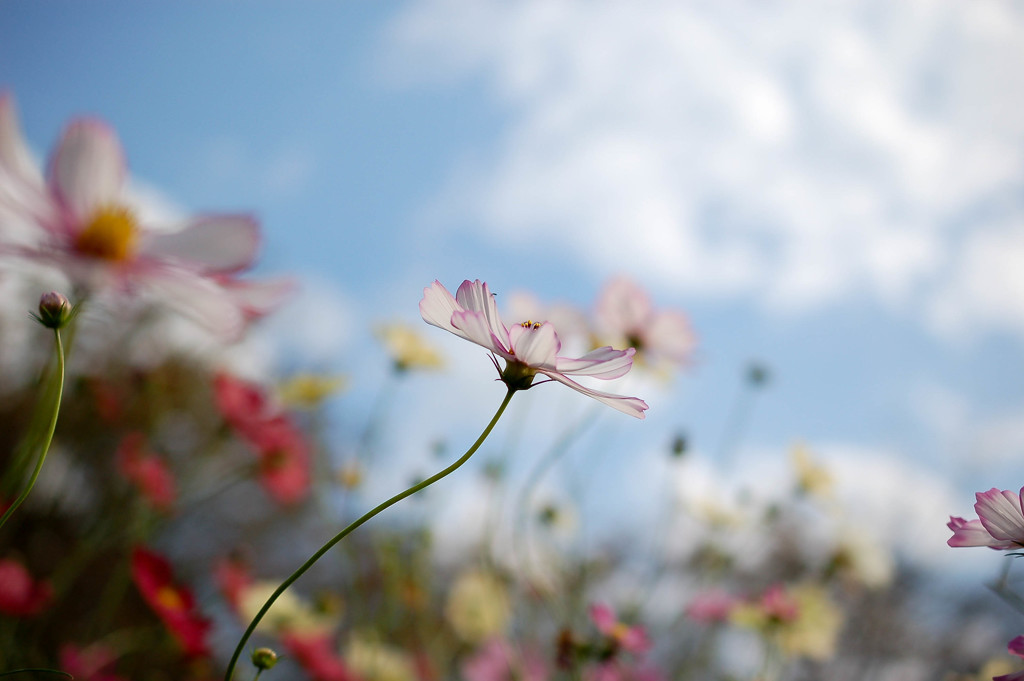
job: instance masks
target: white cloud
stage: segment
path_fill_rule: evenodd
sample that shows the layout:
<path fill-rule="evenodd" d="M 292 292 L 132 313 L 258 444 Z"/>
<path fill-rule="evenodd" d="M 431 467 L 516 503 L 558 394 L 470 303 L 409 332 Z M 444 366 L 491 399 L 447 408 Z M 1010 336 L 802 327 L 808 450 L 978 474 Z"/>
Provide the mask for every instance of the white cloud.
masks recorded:
<path fill-rule="evenodd" d="M 924 308 L 933 329 L 945 333 L 975 322 L 1024 330 L 1019 277 L 1011 277 L 1009 289 L 997 290 L 1024 238 L 1024 213 L 1012 207 L 1007 232 L 980 238 L 970 233 L 978 214 L 1000 196 L 1022 190 L 1024 73 L 1013 66 L 1024 61 L 1024 13 L 1004 0 L 890 3 L 884 0 L 781 4 L 751 0 L 725 3 L 600 3 L 541 0 L 523 3 L 438 1 L 415 4 L 393 23 L 391 39 L 404 66 L 414 61 L 421 77 L 442 80 L 482 76 L 511 119 L 491 155 L 463 162 L 439 203 L 511 249 L 544 242 L 603 271 L 628 269 L 652 283 L 700 294 L 753 295 L 767 305 L 798 310 L 865 293 L 900 310 Z M 955 236 L 966 228 L 968 249 Z"/>

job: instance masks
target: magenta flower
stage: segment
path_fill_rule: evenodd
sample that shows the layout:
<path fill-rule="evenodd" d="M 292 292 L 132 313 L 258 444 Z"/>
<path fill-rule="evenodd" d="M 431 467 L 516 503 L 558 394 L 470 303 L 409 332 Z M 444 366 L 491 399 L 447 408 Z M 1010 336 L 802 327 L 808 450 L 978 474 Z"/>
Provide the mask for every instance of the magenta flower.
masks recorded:
<path fill-rule="evenodd" d="M 647 356 L 679 364 L 687 362 L 691 357 L 696 341 L 687 316 L 675 310 L 656 310 L 647 292 L 631 280 L 624 277 L 617 277 L 608 282 L 598 298 L 596 314 L 599 331 L 616 343 L 620 342 L 637 349 L 641 356 Z"/>
<path fill-rule="evenodd" d="M 1008 643 L 1008 652 L 1020 658 L 1024 658 L 1024 636 L 1017 636 Z M 993 678 L 993 681 L 1024 681 L 1024 671 L 1020 671 L 1006 675 L 1003 675 Z"/>
<path fill-rule="evenodd" d="M 1023 487 L 1019 493 L 993 488 L 988 491 L 976 493 L 976 503 L 974 507 L 980 518 L 968 521 L 963 518 L 951 516 L 947 525 L 954 534 L 946 543 L 952 547 L 961 547 L 984 546 L 999 550 L 1024 548 L 1024 510 L 1022 510 Z"/>
<path fill-rule="evenodd" d="M 579 358 L 558 357 L 561 343 L 553 325 L 547 322 L 524 321 L 507 328 L 500 318 L 495 301 L 486 283 L 465 280 L 454 297 L 437 281 L 425 289 L 419 308 L 424 321 L 480 345 L 505 361 L 505 368 L 499 371 L 503 382 L 512 390 L 524 390 L 532 387 L 536 374 L 541 374 L 627 414 L 642 419 L 648 406 L 643 400 L 592 390 L 572 380 L 568 376 L 589 376 L 602 379 L 613 379 L 625 375 L 632 366 L 634 349 L 616 350 L 609 346 L 596 349 Z"/>

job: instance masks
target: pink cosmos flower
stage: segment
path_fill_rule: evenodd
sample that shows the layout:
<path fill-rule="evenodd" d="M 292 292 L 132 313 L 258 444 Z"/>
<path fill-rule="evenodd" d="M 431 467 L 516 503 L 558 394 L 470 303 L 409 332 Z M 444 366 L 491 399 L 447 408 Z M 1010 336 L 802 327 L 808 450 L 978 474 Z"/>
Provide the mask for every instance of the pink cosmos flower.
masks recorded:
<path fill-rule="evenodd" d="M 209 650 L 206 639 L 211 623 L 200 614 L 191 591 L 174 583 L 170 563 L 160 555 L 138 546 L 133 552 L 131 560 L 131 570 L 132 578 L 144 600 L 160 618 L 188 656 L 197 657 L 209 655 Z"/>
<path fill-rule="evenodd" d="M 358 677 L 346 666 L 343 660 L 336 651 L 331 636 L 327 634 L 301 635 L 294 633 L 283 634 L 282 641 L 290 655 L 294 658 L 313 681 L 358 681 Z"/>
<path fill-rule="evenodd" d="M 289 418 L 283 415 L 263 423 L 261 428 L 257 431 L 253 442 L 260 457 L 259 465 L 260 481 L 267 493 L 282 505 L 290 505 L 302 501 L 308 493 L 311 485 L 311 465 L 309 448 L 304 436 Z"/>
<path fill-rule="evenodd" d="M 739 601 L 736 597 L 723 591 L 712 590 L 697 595 L 686 608 L 686 614 L 689 618 L 699 622 L 710 623 L 724 622 L 728 620 L 732 611 Z"/>
<path fill-rule="evenodd" d="M 70 674 L 76 679 L 81 679 L 85 681 L 125 681 L 124 677 L 118 676 L 110 671 L 116 661 L 116 656 L 113 650 L 106 646 L 98 643 L 87 647 L 81 647 L 71 644 L 61 646 L 59 657 L 61 670 Z"/>
<path fill-rule="evenodd" d="M 1008 652 L 1018 657 L 1024 658 L 1024 636 L 1017 636 L 1008 643 Z M 994 677 L 992 681 L 1024 681 L 1024 670 L 1009 674 Z"/>
<path fill-rule="evenodd" d="M 592 621 L 599 631 L 614 642 L 621 649 L 637 654 L 645 653 L 650 649 L 652 644 L 643 627 L 637 626 L 630 626 L 618 620 L 614 610 L 605 604 L 595 604 L 590 607 L 589 613 Z"/>
<path fill-rule="evenodd" d="M 227 373 L 218 373 L 214 379 L 214 399 L 221 414 L 240 436 L 254 448 L 259 456 L 260 481 L 269 494 L 279 503 L 287 505 L 301 501 L 309 491 L 311 480 L 311 462 L 310 449 L 305 437 L 292 420 L 261 386 L 244 381 Z"/>
<path fill-rule="evenodd" d="M 52 600 L 53 590 L 49 582 L 34 579 L 27 569 L 18 561 L 11 559 L 0 559 L 0 613 L 17 616 L 31 616 L 37 614 L 48 606 Z"/>
<path fill-rule="evenodd" d="M 260 240 L 257 221 L 246 215 L 205 215 L 188 220 L 182 225 L 158 226 L 143 221 L 126 191 L 127 171 L 123 149 L 113 129 L 94 119 L 78 119 L 68 124 L 51 158 L 45 179 L 33 162 L 20 133 L 10 95 L 0 95 L 0 232 L 29 228 L 34 234 L 5 250 L 58 266 L 77 284 L 92 292 L 113 283 L 123 290 L 149 290 L 158 299 L 212 328 L 235 336 L 249 317 L 267 312 L 291 286 L 291 282 L 267 282 L 259 285 L 235 281 L 234 276 L 253 263 Z"/>
<path fill-rule="evenodd" d="M 153 453 L 145 449 L 144 434 L 135 432 L 127 435 L 123 438 L 115 456 L 119 471 L 127 479 L 134 484 L 153 508 L 163 513 L 171 510 L 177 497 L 175 480 L 166 463 Z"/>
<path fill-rule="evenodd" d="M 1019 493 L 993 488 L 988 491 L 976 493 L 975 509 L 980 518 L 968 521 L 960 517 L 951 516 L 947 525 L 954 534 L 946 543 L 952 547 L 985 546 L 999 550 L 1024 548 L 1024 511 L 1022 507 L 1023 487 Z"/>
<path fill-rule="evenodd" d="M 596 314 L 599 330 L 616 342 L 622 342 L 638 351 L 642 355 L 665 359 L 674 363 L 685 363 L 690 359 L 695 345 L 695 336 L 685 315 L 675 310 L 655 310 L 648 293 L 629 278 L 617 277 L 608 282 L 598 298 Z"/>
<path fill-rule="evenodd" d="M 520 656 L 505 640 L 493 639 L 467 659 L 461 666 L 462 677 L 467 681 L 546 681 L 550 674 L 542 656 L 526 652 Z"/>
<path fill-rule="evenodd" d="M 505 370 L 500 370 L 501 378 L 511 390 L 523 390 L 532 387 L 535 376 L 541 374 L 627 414 L 643 419 L 648 406 L 642 399 L 605 393 L 587 388 L 572 380 L 568 376 L 589 376 L 602 379 L 613 379 L 625 375 L 632 366 L 635 349 L 615 350 L 609 346 L 596 349 L 579 358 L 558 357 L 561 343 L 553 325 L 547 322 L 522 322 L 507 328 L 500 318 L 495 301 L 486 283 L 465 280 L 454 297 L 437 281 L 425 289 L 419 307 L 423 321 L 480 345 L 505 361 Z"/>

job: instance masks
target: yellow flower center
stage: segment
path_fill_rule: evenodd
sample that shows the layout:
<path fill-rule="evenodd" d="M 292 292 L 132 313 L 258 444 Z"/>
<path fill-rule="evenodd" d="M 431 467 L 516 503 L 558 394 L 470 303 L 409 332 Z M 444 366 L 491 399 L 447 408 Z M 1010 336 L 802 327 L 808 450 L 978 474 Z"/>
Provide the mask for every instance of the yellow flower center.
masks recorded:
<path fill-rule="evenodd" d="M 536 330 L 541 328 L 542 324 L 541 322 L 533 322 L 532 320 L 528 320 L 519 324 L 524 328 L 532 328 Z"/>
<path fill-rule="evenodd" d="M 169 586 L 163 586 L 157 591 L 156 598 L 157 603 L 162 607 L 171 611 L 181 611 L 185 609 L 185 604 L 177 590 Z"/>
<path fill-rule="evenodd" d="M 134 255 L 138 234 L 138 227 L 135 215 L 127 208 L 116 205 L 108 205 L 98 209 L 88 224 L 77 236 L 75 242 L 75 249 L 83 254 L 106 260 L 118 262 L 130 259 Z"/>

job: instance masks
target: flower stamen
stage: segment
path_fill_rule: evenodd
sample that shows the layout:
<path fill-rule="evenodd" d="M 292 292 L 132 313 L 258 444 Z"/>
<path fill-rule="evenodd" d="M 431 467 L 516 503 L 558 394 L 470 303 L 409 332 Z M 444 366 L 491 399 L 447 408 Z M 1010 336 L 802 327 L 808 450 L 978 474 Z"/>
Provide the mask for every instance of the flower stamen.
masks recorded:
<path fill-rule="evenodd" d="M 100 207 L 86 226 L 75 238 L 75 248 L 78 252 L 108 261 L 120 262 L 130 259 L 134 254 L 136 248 L 138 233 L 137 220 L 132 210 L 119 205 L 113 204 Z"/>

